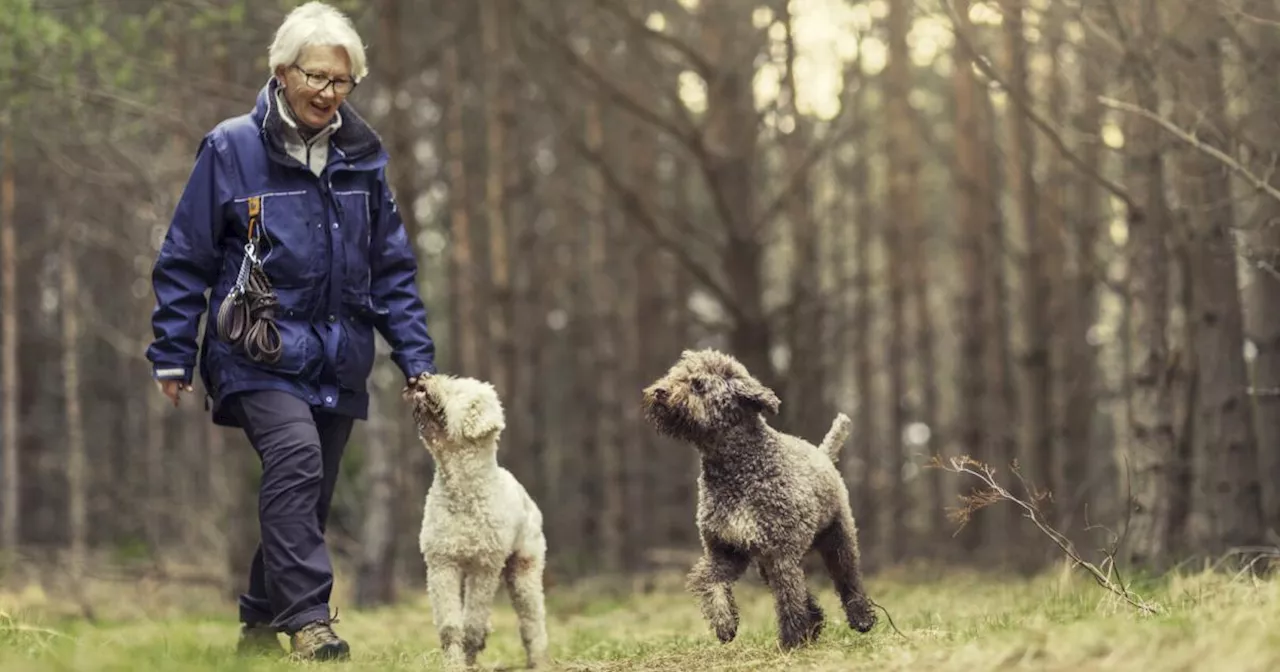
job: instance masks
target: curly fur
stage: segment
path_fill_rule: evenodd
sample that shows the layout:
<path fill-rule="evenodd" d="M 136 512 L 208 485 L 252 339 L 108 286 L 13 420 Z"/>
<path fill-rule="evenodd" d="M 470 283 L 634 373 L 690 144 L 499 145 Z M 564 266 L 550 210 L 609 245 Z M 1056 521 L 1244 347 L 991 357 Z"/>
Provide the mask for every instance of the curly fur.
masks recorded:
<path fill-rule="evenodd" d="M 547 644 L 543 587 L 546 547 L 540 509 L 515 477 L 496 461 L 498 442 L 505 425 L 503 408 L 494 388 L 487 383 L 469 378 L 435 375 L 412 381 L 402 394 L 411 404 L 420 439 L 431 454 L 436 466 L 434 478 L 426 497 L 419 544 L 427 569 L 428 594 L 447 666 L 473 665 L 491 630 L 490 608 L 500 582 L 505 584 L 519 621 L 519 628 L 529 667 L 535 667 L 544 660 Z"/>
<path fill-rule="evenodd" d="M 777 415 L 780 403 L 776 394 L 758 381 L 733 356 L 714 350 L 685 351 L 665 375 L 643 390 L 644 417 L 660 432 L 696 446 L 701 456 L 696 520 L 704 552 L 688 576 L 687 588 L 700 599 L 702 613 L 722 643 L 735 639 L 739 616 L 731 587 L 753 561 L 774 596 L 781 646 L 788 650 L 817 638 L 823 626 L 824 614 L 806 585 L 801 561 L 810 549 L 818 550 L 834 583 L 850 627 L 867 633 L 877 621 L 863 585 L 856 528 L 845 483 L 833 463 L 851 428 L 847 415 L 839 414 L 820 447 L 769 427 L 763 414 Z"/>

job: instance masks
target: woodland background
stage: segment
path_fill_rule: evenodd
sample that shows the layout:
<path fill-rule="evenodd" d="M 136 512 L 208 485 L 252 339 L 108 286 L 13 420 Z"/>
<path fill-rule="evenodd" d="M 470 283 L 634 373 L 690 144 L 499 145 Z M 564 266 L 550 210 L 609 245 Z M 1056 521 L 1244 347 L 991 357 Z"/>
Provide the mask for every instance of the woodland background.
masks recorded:
<path fill-rule="evenodd" d="M 350 98 L 390 145 L 394 186 L 417 249 L 441 370 L 494 380 L 510 413 L 500 458 L 527 486 L 545 512 L 554 581 L 685 568 L 698 545 L 693 519 L 696 458 L 690 447 L 661 439 L 640 420 L 640 390 L 689 346 L 727 348 L 782 396 L 779 428 L 819 440 L 837 411 L 850 413 L 857 428 L 842 456 L 869 572 L 918 561 L 1035 572 L 1059 551 L 1006 501 L 976 512 L 965 527 L 947 516 L 979 482 L 926 465 L 932 456 L 968 455 L 990 464 L 1016 495 L 1013 462 L 1041 498 L 1045 519 L 1076 543 L 1082 556 L 1159 569 L 1274 547 L 1280 527 L 1280 108 L 1280 3 L 1275 0 L 493 0 L 378 0 L 335 2 L 352 14 L 367 44 L 372 73 Z M 155 389 L 143 353 L 150 338 L 150 269 L 202 134 L 223 118 L 248 111 L 267 76 L 266 47 L 292 1 L 0 0 L 0 537 L 6 581 L 32 568 L 177 576 L 240 590 L 256 536 L 256 459 L 240 433 L 213 428 L 197 394 L 174 410 Z M 402 381 L 381 347 L 375 407 L 348 449 L 328 535 L 361 604 L 385 603 L 422 586 L 416 536 L 432 466 L 397 398 Z"/>

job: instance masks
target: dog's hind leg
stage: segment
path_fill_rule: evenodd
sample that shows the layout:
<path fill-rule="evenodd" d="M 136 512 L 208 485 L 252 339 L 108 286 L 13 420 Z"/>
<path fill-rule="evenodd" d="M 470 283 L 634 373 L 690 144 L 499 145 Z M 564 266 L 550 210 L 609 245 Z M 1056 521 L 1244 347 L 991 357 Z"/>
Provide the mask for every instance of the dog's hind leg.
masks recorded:
<path fill-rule="evenodd" d="M 702 614 L 711 626 L 722 643 L 732 641 L 736 636 L 739 619 L 738 611 L 731 585 L 742 576 L 749 564 L 749 556 L 735 549 L 712 543 L 707 545 L 706 554 L 697 561 L 688 576 L 687 586 L 690 591 L 699 597 Z"/>
<path fill-rule="evenodd" d="M 461 666 L 464 661 L 463 648 L 463 611 L 462 590 L 463 574 L 461 569 L 457 564 L 441 561 L 431 562 L 428 577 L 428 594 L 432 607 L 434 620 L 444 655 L 445 667 L 454 668 Z"/>
<path fill-rule="evenodd" d="M 859 549 L 856 538 L 856 527 L 850 512 L 844 511 L 824 530 L 815 539 L 815 546 L 821 555 L 839 596 L 850 626 L 860 632 L 867 632 L 875 625 L 877 618 L 867 597 L 861 573 Z"/>
<path fill-rule="evenodd" d="M 545 564 L 545 542 L 541 534 L 532 552 L 522 549 L 509 556 L 503 571 L 503 578 L 519 623 L 520 637 L 525 650 L 528 668 L 535 668 L 545 660 L 547 648 L 546 618 L 543 579 Z"/>
<path fill-rule="evenodd" d="M 484 650 L 490 629 L 491 606 L 499 583 L 499 568 L 482 567 L 467 573 L 464 579 L 465 595 L 463 606 L 463 648 L 467 666 L 474 665 L 478 654 Z"/>

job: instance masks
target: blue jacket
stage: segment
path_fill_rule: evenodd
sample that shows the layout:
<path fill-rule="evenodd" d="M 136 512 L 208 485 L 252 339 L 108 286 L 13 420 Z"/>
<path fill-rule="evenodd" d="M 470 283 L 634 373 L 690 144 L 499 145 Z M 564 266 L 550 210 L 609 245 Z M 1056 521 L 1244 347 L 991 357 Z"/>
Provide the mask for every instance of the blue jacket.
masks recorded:
<path fill-rule="evenodd" d="M 260 91 L 253 111 L 224 121 L 205 135 L 152 271 L 156 306 L 152 315 L 154 340 L 146 352 L 156 378 L 191 381 L 197 366 L 213 406 L 214 422 L 231 427 L 237 423 L 221 407 L 227 396 L 241 391 L 270 389 L 291 392 L 317 407 L 365 419 L 369 399 L 366 386 L 375 358 L 375 330 L 392 346 L 391 357 L 406 377 L 434 371 L 434 343 L 428 332 L 425 309 L 417 289 L 417 261 L 386 179 L 388 156 L 378 136 L 345 101 L 339 109 L 343 122 L 330 138 L 329 159 L 319 178 L 286 152 L 273 79 Z M 281 303 L 275 313 L 284 353 L 277 364 L 259 364 L 219 339 L 213 326 L 222 302 L 235 282 L 243 258 L 250 197 L 260 197 L 262 239 L 257 253 Z M 198 334 L 201 317 L 208 314 L 203 339 Z"/>

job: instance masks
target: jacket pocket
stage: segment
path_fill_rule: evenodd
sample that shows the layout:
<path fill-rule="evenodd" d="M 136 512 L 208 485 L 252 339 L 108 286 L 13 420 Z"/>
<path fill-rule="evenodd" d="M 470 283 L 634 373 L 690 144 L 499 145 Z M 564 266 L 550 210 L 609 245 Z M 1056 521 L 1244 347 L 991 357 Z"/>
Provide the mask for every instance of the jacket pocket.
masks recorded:
<path fill-rule="evenodd" d="M 305 313 L 295 308 L 296 301 L 292 299 L 301 292 L 286 290 L 283 295 L 277 294 L 280 303 L 275 307 L 271 320 L 255 327 L 245 336 L 245 340 L 254 339 L 256 344 L 277 345 L 281 351 L 277 361 L 259 361 L 250 357 L 243 342 L 234 345 L 223 340 L 216 330 L 216 321 L 220 310 L 227 297 L 228 286 L 210 298 L 210 327 L 214 328 L 214 356 L 210 358 L 210 366 L 227 369 L 227 374 L 233 378 L 243 378 L 249 370 L 263 371 L 287 377 L 305 377 L 318 361 L 321 348 L 319 337 L 306 319 L 298 316 Z"/>
<path fill-rule="evenodd" d="M 300 288 L 313 286 L 321 278 L 327 247 L 327 235 L 323 228 L 326 224 L 313 214 L 314 196 L 306 190 L 265 192 L 236 199 L 233 206 L 238 242 L 242 246 L 248 241 L 251 207 L 257 206 L 256 226 L 259 239 L 256 254 L 273 286 L 283 288 Z"/>
<path fill-rule="evenodd" d="M 345 274 L 345 289 L 349 292 L 359 294 L 367 293 L 371 283 L 371 267 L 370 262 L 372 227 L 372 205 L 370 192 L 362 189 L 334 190 L 334 197 L 338 205 L 341 224 L 339 228 L 341 248 L 344 252 Z"/>

